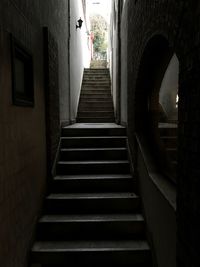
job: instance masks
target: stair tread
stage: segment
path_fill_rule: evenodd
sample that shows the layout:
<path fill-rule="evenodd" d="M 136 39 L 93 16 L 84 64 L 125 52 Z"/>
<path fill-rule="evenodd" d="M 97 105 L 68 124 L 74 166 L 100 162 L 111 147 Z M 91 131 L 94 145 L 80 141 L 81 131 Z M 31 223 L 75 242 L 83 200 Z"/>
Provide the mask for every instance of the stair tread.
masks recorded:
<path fill-rule="evenodd" d="M 48 196 L 47 195 L 47 199 L 103 199 L 107 198 L 108 199 L 112 199 L 117 198 L 115 199 L 122 198 L 130 198 L 134 199 L 139 197 L 134 193 L 130 192 L 116 192 L 118 193 L 113 192 L 111 193 L 53 193 Z"/>
<path fill-rule="evenodd" d="M 175 134 L 174 136 L 170 135 L 165 135 L 161 136 L 161 139 L 177 139 L 177 136 Z"/>
<path fill-rule="evenodd" d="M 127 137 L 125 136 L 74 136 L 76 137 L 72 136 L 69 136 L 65 137 L 61 137 L 61 140 L 66 139 L 64 140 L 69 140 L 74 139 L 72 140 L 83 139 L 97 140 L 100 139 L 112 139 L 110 140 L 117 139 L 127 139 Z"/>
<path fill-rule="evenodd" d="M 148 244 L 145 240 L 122 240 L 118 241 L 114 240 L 114 241 L 110 240 L 110 241 L 106 240 L 102 241 L 97 240 L 93 241 L 85 241 L 79 240 L 78 242 L 76 241 L 43 241 L 37 242 L 33 245 L 32 252 L 38 252 L 36 251 L 43 252 L 62 252 L 79 251 L 81 250 L 82 252 L 87 251 L 125 251 L 130 250 L 128 251 L 143 250 L 150 250 L 150 248 Z"/>
<path fill-rule="evenodd" d="M 95 180 L 100 179 L 98 180 L 109 179 L 133 179 L 133 177 L 131 175 L 127 174 L 106 174 L 108 175 L 102 174 L 103 175 L 99 174 L 94 175 L 88 174 L 89 175 L 84 175 L 80 174 L 82 175 L 62 175 L 54 177 L 54 180 L 69 180 L 84 179 Z"/>
<path fill-rule="evenodd" d="M 52 222 L 50 223 L 57 222 L 107 222 L 126 221 L 139 221 L 143 222 L 144 220 L 143 216 L 140 214 L 82 214 L 73 214 L 75 215 L 68 214 L 70 215 L 46 215 L 42 216 L 39 222 L 43 223 L 46 222 Z"/>
<path fill-rule="evenodd" d="M 85 161 L 81 160 L 82 161 L 76 160 L 78 161 L 58 161 L 58 164 L 66 164 L 66 165 L 70 164 L 74 165 L 72 164 L 118 164 L 129 163 L 129 161 L 127 160 L 93 160 L 95 161 L 89 160 L 83 160 Z"/>
<path fill-rule="evenodd" d="M 101 148 L 95 147 L 97 148 L 61 148 L 60 151 L 110 151 L 108 150 L 117 151 L 122 151 L 127 150 L 126 147 L 109 148 Z"/>

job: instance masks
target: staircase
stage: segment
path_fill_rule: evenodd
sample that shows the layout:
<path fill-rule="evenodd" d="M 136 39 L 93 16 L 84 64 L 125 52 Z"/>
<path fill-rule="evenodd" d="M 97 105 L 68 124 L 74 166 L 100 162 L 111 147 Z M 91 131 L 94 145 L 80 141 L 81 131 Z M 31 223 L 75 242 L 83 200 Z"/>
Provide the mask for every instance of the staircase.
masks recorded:
<path fill-rule="evenodd" d="M 136 192 L 136 182 L 130 171 L 130 163 L 128 158 L 126 128 L 114 124 L 114 114 L 110 86 L 109 70 L 105 69 L 85 69 L 79 106 L 77 119 L 79 123 L 63 128 L 62 132 L 59 159 L 57 163 L 56 175 L 53 180 L 51 192 L 45 199 L 43 214 L 38 223 L 37 227 L 36 240 L 31 251 L 31 263 L 47 267 L 53 266 L 57 267 L 62 266 L 119 266 L 152 267 L 151 252 L 145 237 L 145 223 L 141 212 L 140 199 Z"/>
<path fill-rule="evenodd" d="M 111 93 L 111 86 L 109 73 L 109 69 L 85 69 L 84 72 L 82 86 L 77 117 L 77 122 L 82 123 L 87 122 L 92 123 L 113 122 L 115 121 L 114 116 L 113 103 Z"/>
<path fill-rule="evenodd" d="M 144 219 L 141 213 L 140 199 L 135 190 L 136 187 L 134 178 L 130 172 L 130 163 L 128 159 L 126 129 L 115 124 L 77 124 L 62 129 L 61 143 L 59 160 L 57 164 L 57 175 L 54 177 L 51 192 L 46 198 L 44 206 L 43 215 L 38 222 L 37 229 L 36 240 L 32 248 L 31 257 L 32 266 L 53 266 L 58 267 L 65 266 L 120 266 L 151 267 L 151 252 L 145 237 L 145 224 Z"/>

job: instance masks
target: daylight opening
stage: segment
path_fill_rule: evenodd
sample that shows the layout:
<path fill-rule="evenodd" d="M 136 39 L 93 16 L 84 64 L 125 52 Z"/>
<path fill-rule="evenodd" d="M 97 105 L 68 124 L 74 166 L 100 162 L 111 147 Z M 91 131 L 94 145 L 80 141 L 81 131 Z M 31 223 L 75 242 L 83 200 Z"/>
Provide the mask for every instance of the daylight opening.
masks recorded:
<path fill-rule="evenodd" d="M 108 59 L 109 58 L 108 53 L 109 55 L 108 46 L 108 40 L 110 23 L 111 1 L 109 0 L 88 0 L 88 8 L 90 21 L 91 37 L 92 42 L 91 57 L 91 67 L 107 67 Z"/>

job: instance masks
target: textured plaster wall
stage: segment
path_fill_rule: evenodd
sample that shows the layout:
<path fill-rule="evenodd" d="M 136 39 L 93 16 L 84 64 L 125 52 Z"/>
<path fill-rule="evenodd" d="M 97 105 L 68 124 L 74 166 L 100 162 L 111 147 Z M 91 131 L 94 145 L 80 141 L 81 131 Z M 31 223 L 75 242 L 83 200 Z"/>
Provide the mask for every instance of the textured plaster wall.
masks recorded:
<path fill-rule="evenodd" d="M 87 24 L 87 17 L 84 17 L 83 10 L 82 1 L 76 0 L 71 0 L 70 3 L 70 84 L 71 106 L 71 122 L 75 122 L 77 111 L 80 93 L 84 68 L 88 68 L 90 65 L 90 46 L 88 40 L 87 30 L 89 30 L 89 24 Z M 79 20 L 80 16 L 83 21 L 82 28 L 80 29 L 76 29 L 77 20 Z"/>
<path fill-rule="evenodd" d="M 121 108 L 121 122 L 123 125 L 127 125 L 127 81 L 128 63 L 127 65 L 128 60 L 127 56 L 128 52 L 128 27 L 128 8 L 127 1 L 124 1 L 123 9 L 122 9 L 121 28 L 121 52 L 122 50 L 121 57 Z"/>
<path fill-rule="evenodd" d="M 199 176 L 200 172 L 199 168 L 200 148 L 199 142 L 200 138 L 199 116 L 200 112 L 199 104 L 200 98 L 200 82 L 199 78 L 200 60 L 199 54 L 200 46 L 199 30 L 200 6 L 199 1 L 175 1 L 171 0 L 153 1 L 139 1 L 126 0 L 128 21 L 127 42 L 128 47 L 127 58 L 128 125 L 128 133 L 131 149 L 135 164 L 141 159 L 137 151 L 138 147 L 135 141 L 135 132 L 143 129 L 147 129 L 150 122 L 147 113 L 145 118 L 143 111 L 145 95 L 151 94 L 152 86 L 155 81 L 156 87 L 162 80 L 162 75 L 158 76 L 158 80 L 152 80 L 159 72 L 155 65 L 159 60 L 158 56 L 151 57 L 147 52 L 149 43 L 153 40 L 151 45 L 156 47 L 156 41 L 160 38 L 165 39 L 172 54 L 176 53 L 180 63 L 179 84 L 179 104 L 178 155 L 178 176 L 176 189 L 177 191 L 177 204 L 176 217 L 165 208 L 167 204 L 167 199 L 157 204 L 155 200 L 160 198 L 166 193 L 156 189 L 157 185 L 153 183 L 151 177 L 145 178 L 147 182 L 141 181 L 141 194 L 144 206 L 147 213 L 147 224 L 154 240 L 154 246 L 157 260 L 159 266 L 166 266 L 169 254 L 173 255 L 172 251 L 177 243 L 177 255 L 170 258 L 169 266 L 200 266 L 199 253 L 200 253 L 199 242 L 200 231 L 198 226 L 200 223 L 200 214 L 198 208 L 200 204 L 200 184 Z M 154 228 L 155 219 L 161 216 L 161 204 L 166 212 L 166 222 L 161 220 L 158 229 Z M 162 229 L 170 234 L 166 236 L 167 240 L 160 239 L 159 243 L 156 241 L 159 234 L 159 229 Z M 136 164 L 135 169 L 139 177 L 144 175 L 143 164 Z M 151 199 L 154 206 L 154 212 L 148 212 L 149 201 L 146 199 Z M 176 230 L 176 221 L 177 223 L 177 241 L 173 240 L 174 230 L 172 232 L 171 227 Z M 166 250 L 165 243 L 171 240 L 171 244 Z M 150 193 L 155 192 L 157 196 L 151 198 Z M 147 61 L 143 60 L 147 55 L 151 60 Z M 148 130 L 142 133 L 148 138 Z M 142 83 L 144 88 L 139 88 Z M 145 66 L 142 66 L 142 62 L 145 62 Z M 148 105 L 146 102 L 146 108 L 148 111 Z M 153 155 L 153 149 L 149 153 Z M 170 228 L 167 222 L 170 221 Z M 158 39 L 154 36 L 160 36 Z M 161 50 L 158 55 L 162 54 Z"/>
<path fill-rule="evenodd" d="M 43 26 L 48 26 L 58 43 L 59 49 L 59 76 L 60 98 L 61 107 L 60 110 L 61 121 L 69 121 L 68 50 L 68 9 L 68 1 L 62 0 L 57 1 L 49 0 L 2 0 L 0 4 L 0 111 L 0 209 L 0 265 L 6 267 L 22 267 L 27 266 L 28 253 L 30 248 L 35 224 L 42 202 L 46 186 L 46 139 L 45 116 L 45 97 L 43 63 Z M 26 47 L 30 50 L 33 55 L 34 67 L 34 93 L 35 103 L 34 107 L 17 107 L 12 104 L 11 55 L 10 44 L 10 32 Z"/>

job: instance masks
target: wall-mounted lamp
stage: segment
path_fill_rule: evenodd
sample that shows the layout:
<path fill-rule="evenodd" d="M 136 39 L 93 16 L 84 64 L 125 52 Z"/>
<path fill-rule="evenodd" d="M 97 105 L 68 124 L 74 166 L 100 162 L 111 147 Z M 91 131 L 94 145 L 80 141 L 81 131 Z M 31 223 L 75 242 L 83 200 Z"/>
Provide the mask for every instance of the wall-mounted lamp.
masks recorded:
<path fill-rule="evenodd" d="M 80 16 L 80 19 L 77 21 L 78 25 L 76 23 L 76 29 L 79 28 L 81 29 L 83 21 Z"/>

